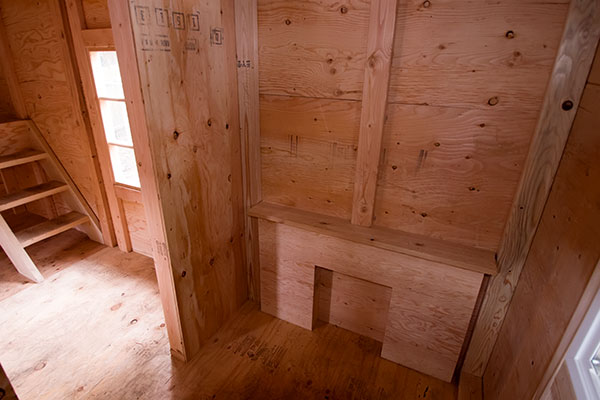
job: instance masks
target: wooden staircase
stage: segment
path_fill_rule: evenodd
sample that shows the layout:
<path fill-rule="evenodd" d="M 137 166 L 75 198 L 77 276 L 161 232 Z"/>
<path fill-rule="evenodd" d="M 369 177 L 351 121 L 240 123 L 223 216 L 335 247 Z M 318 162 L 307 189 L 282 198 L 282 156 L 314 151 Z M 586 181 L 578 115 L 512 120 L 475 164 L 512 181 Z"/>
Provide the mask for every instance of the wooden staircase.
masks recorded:
<path fill-rule="evenodd" d="M 102 238 L 97 217 L 89 206 L 76 186 L 51 149 L 34 122 L 29 119 L 0 123 L 0 173 L 6 193 L 0 197 L 0 213 L 23 206 L 28 207 L 39 201 L 43 201 L 47 212 L 51 218 L 46 221 L 19 231 L 13 232 L 2 215 L 0 214 L 0 244 L 19 273 L 36 282 L 41 282 L 43 277 L 25 250 L 26 247 L 75 227 L 86 233 L 91 239 L 102 242 Z M 22 172 L 29 166 L 34 173 L 36 182 L 31 183 L 31 176 Z"/>

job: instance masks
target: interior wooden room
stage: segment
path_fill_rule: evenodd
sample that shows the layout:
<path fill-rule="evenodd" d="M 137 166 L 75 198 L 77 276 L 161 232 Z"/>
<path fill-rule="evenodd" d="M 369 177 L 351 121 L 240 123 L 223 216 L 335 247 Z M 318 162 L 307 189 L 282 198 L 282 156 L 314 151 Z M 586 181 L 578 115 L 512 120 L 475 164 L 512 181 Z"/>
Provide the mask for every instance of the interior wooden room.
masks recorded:
<path fill-rule="evenodd" d="M 600 0 L 0 0 L 0 247 L 0 399 L 302 399 L 565 400 L 600 399 Z"/>

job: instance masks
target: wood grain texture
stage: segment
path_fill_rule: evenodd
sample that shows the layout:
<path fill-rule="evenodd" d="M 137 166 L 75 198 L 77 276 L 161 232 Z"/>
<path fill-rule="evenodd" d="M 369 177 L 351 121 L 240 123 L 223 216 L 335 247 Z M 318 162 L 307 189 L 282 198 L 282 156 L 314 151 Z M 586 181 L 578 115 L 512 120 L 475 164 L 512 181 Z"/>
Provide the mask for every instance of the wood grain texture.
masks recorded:
<path fill-rule="evenodd" d="M 84 19 L 85 17 L 85 24 L 87 29 L 94 29 L 111 28 L 111 24 L 110 17 L 107 0 L 82 0 Z"/>
<path fill-rule="evenodd" d="M 331 236 L 372 247 L 379 248 L 395 252 L 397 257 L 407 263 L 420 262 L 414 259 L 421 259 L 469 270 L 494 275 L 496 272 L 496 265 L 493 252 L 472 248 L 400 231 L 374 227 L 363 227 L 354 225 L 345 220 L 320 214 L 304 212 L 291 207 L 286 207 L 262 202 L 249 211 L 252 216 L 314 232 Z"/>
<path fill-rule="evenodd" d="M 596 160 L 600 150 L 600 138 L 596 132 L 600 119 L 600 86 L 589 83 L 585 89 L 554 183 L 520 278 L 484 375 L 484 397 L 491 400 L 509 398 L 532 398 L 547 370 L 575 312 L 600 258 L 600 249 L 596 240 L 600 235 L 600 166 Z"/>
<path fill-rule="evenodd" d="M 15 233 L 22 247 L 27 247 L 33 244 L 66 231 L 84 223 L 89 222 L 89 216 L 75 212 L 70 212 L 70 213 L 62 215 L 56 218 L 20 231 Z"/>
<path fill-rule="evenodd" d="M 132 202 L 122 199 L 121 199 L 123 207 L 133 251 L 152 258 L 152 242 L 148 227 L 144 205 L 140 202 Z"/>
<path fill-rule="evenodd" d="M 477 376 L 466 373 L 462 373 L 460 376 L 458 386 L 458 396 L 457 400 L 483 400 L 482 382 L 482 378 Z"/>
<path fill-rule="evenodd" d="M 156 169 L 150 149 L 150 141 L 143 99 L 131 19 L 129 13 L 129 7 L 125 2 L 109 0 L 111 20 L 115 22 L 113 34 L 119 62 L 124 93 L 128 100 L 127 107 L 133 142 L 136 153 L 136 159 L 138 163 L 138 172 L 143 190 L 141 194 L 147 221 L 159 291 L 172 355 L 179 359 L 186 360 L 187 355 L 183 340 L 183 332 L 175 286 L 173 268 L 169 254 L 163 210 L 159 197 L 158 182 L 156 174 Z"/>
<path fill-rule="evenodd" d="M 370 13 L 367 46 L 367 58 L 362 96 L 362 102 L 356 171 L 353 194 L 352 223 L 357 225 L 368 226 L 372 224 L 382 140 L 383 135 L 389 83 L 397 4 L 397 0 L 372 0 Z"/>
<path fill-rule="evenodd" d="M 537 113 L 524 110 L 519 113 L 517 119 L 513 111 L 463 109 L 444 107 L 389 104 L 383 141 L 375 206 L 375 225 L 398 229 L 495 251 L 498 247 L 524 163 L 531 134 L 535 126 Z"/>
<path fill-rule="evenodd" d="M 259 73 L 261 94 L 272 94 L 327 98 L 360 100 L 362 94 L 367 44 L 370 2 L 365 0 L 351 0 L 343 3 L 333 0 L 326 0 L 321 2 L 309 1 L 258 0 L 258 20 L 260 69 Z"/>
<path fill-rule="evenodd" d="M 2 215 L 0 215 L 0 245 L 15 268 L 21 275 L 34 282 L 38 283 L 44 281 L 43 277 L 27 253 L 21 245 Z"/>
<path fill-rule="evenodd" d="M 600 34 L 600 6 L 597 1 L 583 0 L 571 2 L 563 36 L 542 108 L 512 207 L 504 231 L 498 254 L 500 273 L 491 280 L 482 307 L 465 362 L 465 371 L 477 375 L 483 374 L 509 305 L 536 231 L 574 119 L 594 55 Z M 566 101 L 570 102 L 571 108 L 565 106 Z"/>
<path fill-rule="evenodd" d="M 250 207 L 256 204 L 262 199 L 261 188 L 261 154 L 259 96 L 259 79 L 257 1 L 238 0 L 234 1 L 235 17 L 238 96 L 240 119 L 243 192 L 244 200 L 244 212 L 246 215 Z M 246 217 L 245 224 L 245 252 L 249 298 L 253 300 L 260 300 L 259 254 L 258 245 L 258 225 L 255 219 Z"/>
<path fill-rule="evenodd" d="M 108 28 L 103 29 L 82 29 L 81 34 L 84 46 L 88 48 L 97 49 L 114 49 L 114 39 L 112 33 L 112 29 Z"/>
<path fill-rule="evenodd" d="M 13 61 L 7 34 L 0 13 L 0 54 L 1 58 L 0 63 L 0 92 L 1 96 L 0 105 L 0 115 L 2 115 L 2 121 L 6 121 L 12 119 L 23 119 L 27 117 L 27 112 L 21 91 L 16 78 L 15 66 Z"/>
<path fill-rule="evenodd" d="M 20 2 L 3 1 L 0 3 L 2 16 L 15 67 L 16 76 L 24 101 L 28 116 L 34 121 L 58 158 L 75 182 L 92 209 L 100 220 L 104 242 L 113 244 L 111 223 L 100 180 L 100 173 L 93 144 L 82 108 L 82 99 L 78 90 L 78 79 L 72 63 L 60 2 L 53 0 L 36 1 L 28 0 Z"/>
<path fill-rule="evenodd" d="M 373 339 L 383 343 L 388 317 L 391 293 L 391 288 L 328 270 L 317 266 L 315 278 L 315 287 L 316 315 L 319 320 L 348 330 Z"/>
<path fill-rule="evenodd" d="M 276 240 L 270 227 L 270 222 L 259 220 L 259 229 L 262 241 L 260 247 L 260 272 L 261 296 L 260 301 L 261 311 L 312 331 L 316 317 L 314 310 L 315 282 L 315 266 L 290 257 L 285 251 L 281 251 L 280 242 Z M 262 240 L 262 235 L 266 236 Z"/>
<path fill-rule="evenodd" d="M 238 103 L 235 58 L 235 36 L 233 0 L 203 3 L 193 0 L 145 0 L 129 5 L 147 125 L 150 152 L 162 209 L 170 259 L 179 308 L 186 355 L 191 358 L 247 298 L 247 281 L 243 250 L 244 210 L 242 187 Z M 222 31 L 196 30 L 187 23 L 185 30 L 144 23 L 138 13 L 139 7 L 168 8 L 172 11 L 197 15 L 199 27 L 218 27 Z M 145 35 L 166 38 L 159 49 L 142 40 Z M 136 145 L 142 151 L 149 151 Z"/>
<path fill-rule="evenodd" d="M 350 219 L 352 208 L 352 195 L 360 119 L 361 102 L 261 95 L 260 102 L 262 180 L 262 196 L 265 201 L 295 207 L 302 210 L 327 214 L 333 216 Z"/>
<path fill-rule="evenodd" d="M 45 399 L 52 400 L 96 398 L 187 399 L 223 398 L 228 399 L 259 399 L 366 398 L 375 400 L 430 398 L 438 400 L 456 400 L 456 386 L 379 358 L 381 345 L 373 340 L 330 325 L 321 326 L 311 332 L 260 312 L 256 303 L 247 302 L 209 342 L 192 362 L 183 363 L 172 360 L 151 260 L 135 253 L 123 253 L 115 249 L 106 249 L 77 232 L 71 231 L 31 247 L 44 274 L 52 277 L 41 284 L 23 284 L 16 274 L 7 275 L 6 258 L 0 254 L 0 290 L 2 321 L 0 339 L 3 366 L 22 399 Z M 14 288 L 7 297 L 1 297 L 9 287 Z M 50 335 L 45 326 L 55 327 Z"/>
<path fill-rule="evenodd" d="M 407 263 L 396 253 L 300 229 L 283 224 L 260 221 L 260 249 L 272 256 L 271 260 L 279 260 L 282 265 L 278 271 L 299 273 L 295 268 L 307 270 L 307 274 L 302 281 L 293 275 L 288 281 L 285 276 L 272 276 L 272 279 L 280 279 L 284 282 L 291 282 L 304 288 L 310 287 L 308 270 L 312 273 L 315 266 L 392 288 L 389 313 L 382 353 L 383 357 L 445 380 L 451 380 L 483 277 L 480 273 L 453 268 L 440 264 L 418 259 L 412 263 Z M 308 313 L 314 310 L 308 306 L 308 300 L 303 300 L 301 309 L 304 313 L 303 321 L 310 320 Z M 286 306 L 284 296 L 277 305 Z M 292 306 L 288 312 L 299 311 Z M 265 282 L 261 281 L 264 289 Z"/>
<path fill-rule="evenodd" d="M 128 252 L 132 250 L 131 240 L 129 236 L 127 222 L 122 211 L 122 207 L 118 202 L 114 188 L 115 180 L 105 132 L 92 69 L 90 61 L 90 54 L 86 46 L 82 33 L 85 24 L 84 13 L 81 0 L 66 0 L 66 6 L 72 39 L 74 52 L 72 56 L 77 64 L 80 72 L 82 88 L 85 98 L 85 103 L 99 162 L 103 167 L 101 169 L 102 179 L 107 199 L 114 232 L 119 248 L 123 251 Z"/>
<path fill-rule="evenodd" d="M 535 2 L 512 0 L 497 2 L 466 2 L 459 0 L 446 0 L 428 3 L 430 7 L 425 7 L 422 0 L 408 0 L 398 7 L 396 35 L 389 98 L 392 103 L 417 104 L 500 110 L 512 110 L 517 117 L 524 110 L 539 112 L 546 86 L 552 69 L 568 7 L 568 2 Z M 487 101 L 495 96 L 499 101 L 491 107 Z"/>

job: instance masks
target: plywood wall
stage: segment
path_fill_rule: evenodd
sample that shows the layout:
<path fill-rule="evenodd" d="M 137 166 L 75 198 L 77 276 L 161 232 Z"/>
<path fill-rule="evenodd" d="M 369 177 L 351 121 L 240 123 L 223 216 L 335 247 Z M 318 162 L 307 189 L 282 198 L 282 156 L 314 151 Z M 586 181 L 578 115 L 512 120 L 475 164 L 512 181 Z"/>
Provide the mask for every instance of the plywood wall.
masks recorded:
<path fill-rule="evenodd" d="M 138 0 L 129 5 L 150 145 L 149 149 L 154 166 L 164 221 L 167 242 L 161 245 L 169 253 L 187 356 L 191 358 L 200 347 L 248 297 L 243 245 L 243 216 L 241 162 L 235 57 L 235 32 L 232 0 L 205 2 L 197 0 Z"/>
<path fill-rule="evenodd" d="M 375 225 L 411 232 L 496 251 L 518 181 L 560 39 L 568 5 L 567 1 L 547 3 L 510 0 L 498 2 L 428 1 L 407 0 L 398 2 L 389 93 L 375 204 Z M 296 207 L 300 209 L 350 219 L 351 214 L 366 52 L 370 2 L 366 0 L 309 2 L 304 1 L 258 0 L 262 168 L 262 193 L 265 201 Z"/>
<path fill-rule="evenodd" d="M 0 122 L 8 121 L 14 119 L 14 110 L 12 105 L 11 98 L 5 75 L 1 66 L 0 67 Z"/>
<path fill-rule="evenodd" d="M 563 157 L 531 249 L 497 342 L 484 375 L 484 390 L 486 399 L 502 399 L 531 398 L 547 367 L 600 257 L 600 249 L 597 240 L 600 236 L 600 167 L 597 161 L 600 150 L 600 137 L 597 130 L 600 125 L 600 57 L 597 52 L 594 67 L 589 77 Z"/>
<path fill-rule="evenodd" d="M 32 1 L 34 0 L 14 1 L 2 0 L 0 4 L 2 21 L 5 26 L 18 81 L 29 116 L 36 124 L 100 220 L 106 220 L 105 208 L 102 197 L 100 179 L 94 163 L 94 153 L 81 111 L 81 106 L 66 40 L 59 3 L 55 0 Z"/>

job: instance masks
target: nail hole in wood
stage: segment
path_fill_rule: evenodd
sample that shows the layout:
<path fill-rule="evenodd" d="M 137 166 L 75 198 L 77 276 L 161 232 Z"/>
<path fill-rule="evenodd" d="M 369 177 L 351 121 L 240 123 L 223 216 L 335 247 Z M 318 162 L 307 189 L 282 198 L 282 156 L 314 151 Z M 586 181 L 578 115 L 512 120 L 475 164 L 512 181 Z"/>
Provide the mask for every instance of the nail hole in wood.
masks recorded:
<path fill-rule="evenodd" d="M 561 107 L 564 111 L 568 111 L 572 109 L 574 105 L 572 101 L 568 100 L 567 100 L 563 102 Z"/>
<path fill-rule="evenodd" d="M 510 30 L 506 32 L 505 37 L 509 39 L 513 39 L 515 36 L 515 35 L 514 31 Z"/>
<path fill-rule="evenodd" d="M 346 14 L 348 12 L 348 8 L 346 6 L 342 6 L 340 9 L 341 14 Z"/>
<path fill-rule="evenodd" d="M 499 102 L 499 98 L 496 96 L 492 97 L 488 100 L 488 105 L 493 106 L 497 105 Z"/>
<path fill-rule="evenodd" d="M 285 22 L 286 25 L 290 25 L 291 24 L 291 20 L 290 19 L 286 19 Z"/>
<path fill-rule="evenodd" d="M 431 6 L 431 2 L 428 0 L 427 0 L 423 2 L 422 5 L 425 8 L 429 8 Z"/>
<path fill-rule="evenodd" d="M 176 141 L 178 139 L 179 135 L 180 134 L 176 131 L 174 131 L 173 133 L 173 137 Z"/>

